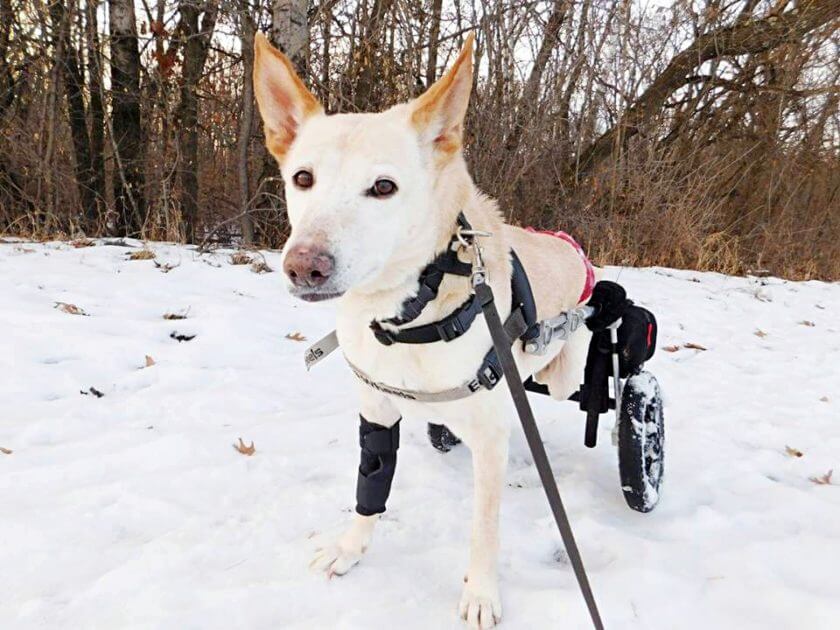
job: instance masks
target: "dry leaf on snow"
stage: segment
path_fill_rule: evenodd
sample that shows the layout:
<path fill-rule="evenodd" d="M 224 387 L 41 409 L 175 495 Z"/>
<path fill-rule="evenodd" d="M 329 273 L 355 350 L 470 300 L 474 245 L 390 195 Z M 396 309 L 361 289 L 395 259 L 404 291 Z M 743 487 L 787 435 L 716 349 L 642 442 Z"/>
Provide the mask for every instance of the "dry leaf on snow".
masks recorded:
<path fill-rule="evenodd" d="M 180 320 L 187 319 L 187 315 L 190 309 L 188 309 L 181 313 L 165 313 L 162 317 L 166 320 Z"/>
<path fill-rule="evenodd" d="M 799 458 L 803 456 L 803 452 L 795 448 L 785 445 L 785 451 L 788 456 Z"/>
<path fill-rule="evenodd" d="M 274 270 L 263 260 L 258 261 L 254 261 L 251 266 L 251 271 L 255 273 L 270 273 Z"/>
<path fill-rule="evenodd" d="M 55 302 L 54 308 L 66 313 L 74 315 L 79 315 L 86 316 L 88 315 L 84 310 L 77 306 L 73 304 L 62 302 Z"/>
<path fill-rule="evenodd" d="M 160 264 L 155 259 L 154 263 L 155 267 L 163 273 L 168 273 L 172 270 L 180 266 L 180 263 L 176 265 L 173 265 L 169 263 Z"/>
<path fill-rule="evenodd" d="M 819 399 L 822 402 L 829 402 L 829 398 L 826 396 L 824 396 Z"/>
<path fill-rule="evenodd" d="M 833 470 L 829 470 L 826 474 L 816 477 L 809 477 L 810 481 L 818 485 L 832 485 L 832 478 Z"/>
<path fill-rule="evenodd" d="M 756 329 L 754 333 L 754 335 L 760 338 L 764 338 L 769 334 L 760 329 Z"/>
<path fill-rule="evenodd" d="M 301 342 L 306 341 L 306 337 L 299 332 L 295 332 L 293 333 L 289 333 L 285 335 L 285 338 L 294 341 Z"/>
<path fill-rule="evenodd" d="M 69 243 L 75 248 L 82 248 L 91 247 L 97 244 L 92 239 L 86 238 L 79 238 L 74 240 Z"/>
<path fill-rule="evenodd" d="M 149 355 L 145 355 L 145 367 L 150 367 L 156 364 L 155 360 Z"/>
<path fill-rule="evenodd" d="M 237 251 L 230 255 L 230 263 L 233 265 L 242 265 L 251 264 L 254 260 L 245 252 L 241 251 Z"/>
<path fill-rule="evenodd" d="M 155 258 L 155 253 L 148 249 L 142 249 L 129 254 L 128 259 L 132 261 L 143 260 L 150 260 Z"/>
<path fill-rule="evenodd" d="M 248 456 L 252 456 L 255 452 L 255 448 L 253 440 L 250 445 L 246 445 L 240 436 L 238 439 L 238 444 L 231 445 L 239 452 L 244 455 Z"/>
<path fill-rule="evenodd" d="M 803 320 L 799 322 L 797 322 L 801 325 L 808 327 L 815 327 L 815 323 L 812 321 L 807 320 Z"/>
<path fill-rule="evenodd" d="M 700 351 L 705 351 L 708 349 L 707 348 L 699 344 L 697 344 L 692 342 L 688 342 L 683 345 L 684 348 L 689 349 L 694 349 Z"/>
<path fill-rule="evenodd" d="M 2 452 L 4 454 L 9 455 L 13 453 L 13 450 L 4 447 L 0 447 L 0 452 Z"/>
<path fill-rule="evenodd" d="M 678 351 L 680 349 L 679 346 L 675 345 L 668 345 L 670 346 L 665 346 L 662 348 L 664 351 L 673 353 Z"/>

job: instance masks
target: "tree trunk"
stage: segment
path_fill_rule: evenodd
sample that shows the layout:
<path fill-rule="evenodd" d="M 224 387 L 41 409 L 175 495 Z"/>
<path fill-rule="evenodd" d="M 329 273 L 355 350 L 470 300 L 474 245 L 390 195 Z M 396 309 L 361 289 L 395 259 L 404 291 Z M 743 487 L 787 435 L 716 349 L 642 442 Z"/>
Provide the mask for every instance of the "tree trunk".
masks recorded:
<path fill-rule="evenodd" d="M 90 96 L 89 107 L 91 124 L 90 131 L 90 186 L 95 199 L 95 203 L 88 216 L 88 228 L 94 232 L 99 232 L 98 225 L 106 205 L 105 196 L 104 138 L 104 110 L 102 100 L 102 60 L 97 19 L 98 0 L 86 0 L 86 36 L 88 48 L 88 88 Z"/>
<path fill-rule="evenodd" d="M 84 97 L 84 80 L 71 39 L 72 12 L 76 9 L 76 2 L 69 2 L 67 7 L 62 0 L 55 0 L 48 6 L 57 48 L 61 51 L 59 59 L 59 70 L 67 107 L 67 113 L 74 151 L 76 182 L 85 224 L 89 224 L 96 216 L 95 196 L 91 185 L 92 181 L 90 158 L 91 152 Z"/>
<path fill-rule="evenodd" d="M 15 93 L 15 83 L 11 68 L 9 49 L 14 18 L 11 0 L 0 0 L 0 118 L 4 115 L 6 110 L 13 104 Z"/>
<path fill-rule="evenodd" d="M 442 0 L 432 0 L 431 21 L 430 30 L 428 59 L 426 71 L 426 89 L 430 88 L 436 80 L 436 76 L 438 56 L 439 39 L 441 16 Z"/>
<path fill-rule="evenodd" d="M 115 157 L 115 169 L 114 188 L 117 235 L 134 236 L 141 234 L 146 218 L 144 164 L 144 141 L 141 123 L 140 90 L 140 57 L 133 0 L 109 0 L 109 27 L 111 39 L 111 93 L 112 109 L 110 129 Z"/>
<path fill-rule="evenodd" d="M 197 172 L 198 164 L 198 131 L 197 122 L 198 114 L 197 85 L 202 74 L 215 24 L 218 7 L 218 2 L 207 2 L 203 7 L 194 1 L 185 0 L 179 3 L 180 23 L 180 30 L 183 40 L 182 48 L 183 54 L 182 80 L 178 110 L 179 132 L 179 169 L 181 189 L 181 205 L 185 242 L 195 242 L 198 214 L 199 185 Z M 199 17 L 203 10 L 203 14 L 199 25 Z"/>
<path fill-rule="evenodd" d="M 307 55 L 309 43 L 308 6 L 309 0 L 272 0 L 272 26 L 271 35 L 272 43 L 288 56 L 300 76 L 305 78 L 307 65 Z"/>
<path fill-rule="evenodd" d="M 252 132 L 254 113 L 253 71 L 254 63 L 254 38 L 256 29 L 249 4 L 247 0 L 240 0 L 240 22 L 243 65 L 242 114 L 239 122 L 238 143 L 238 173 L 240 200 L 241 224 L 243 241 L 246 246 L 252 246 L 254 242 L 254 225 L 250 210 L 251 195 L 249 181 L 249 149 Z"/>
<path fill-rule="evenodd" d="M 356 56 L 361 66 L 356 83 L 353 100 L 356 111 L 368 111 L 374 104 L 374 93 L 378 69 L 379 47 L 382 27 L 385 16 L 389 13 L 393 4 L 393 0 L 374 0 L 371 10 L 366 22 Z"/>

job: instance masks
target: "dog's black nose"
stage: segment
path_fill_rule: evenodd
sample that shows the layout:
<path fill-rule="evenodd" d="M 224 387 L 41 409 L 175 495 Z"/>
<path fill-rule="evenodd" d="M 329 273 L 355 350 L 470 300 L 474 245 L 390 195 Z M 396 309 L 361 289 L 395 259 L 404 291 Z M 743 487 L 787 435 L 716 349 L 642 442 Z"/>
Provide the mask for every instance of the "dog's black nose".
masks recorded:
<path fill-rule="evenodd" d="M 294 285 L 301 288 L 310 287 L 314 288 L 322 285 L 327 281 L 334 271 L 334 257 L 324 250 L 315 246 L 295 245 L 286 254 L 283 265 L 284 271 Z"/>

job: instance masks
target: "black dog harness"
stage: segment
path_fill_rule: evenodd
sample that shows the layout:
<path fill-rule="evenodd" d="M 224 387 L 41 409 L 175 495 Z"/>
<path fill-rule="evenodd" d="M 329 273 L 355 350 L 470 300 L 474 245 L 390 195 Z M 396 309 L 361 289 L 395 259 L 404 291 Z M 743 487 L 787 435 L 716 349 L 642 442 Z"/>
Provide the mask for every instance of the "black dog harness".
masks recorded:
<path fill-rule="evenodd" d="M 458 252 L 467 244 L 464 238 L 479 234 L 474 231 L 464 215 L 460 213 L 457 220 L 457 230 L 444 250 L 420 272 L 418 293 L 404 301 L 398 315 L 381 321 L 373 320 L 369 326 L 377 340 L 382 344 L 388 346 L 398 343 L 417 344 L 454 341 L 466 333 L 482 310 L 482 306 L 474 293 L 454 311 L 439 321 L 417 326 L 392 330 L 382 325 L 402 326 L 417 319 L 427 305 L 437 298 L 440 285 L 447 274 L 471 278 L 475 285 L 475 275 L 486 272 L 458 259 Z M 521 339 L 525 351 L 531 354 L 544 354 L 549 343 L 555 339 L 566 339 L 581 325 L 588 314 L 583 307 L 561 314 L 554 318 L 540 322 L 536 321 L 536 305 L 528 277 L 515 251 L 511 250 L 511 312 L 502 325 L 511 343 Z M 356 377 L 370 387 L 384 393 L 419 402 L 447 402 L 467 397 L 483 389 L 492 390 L 502 379 L 503 371 L 496 349 L 492 346 L 483 358 L 474 377 L 456 387 L 441 391 L 429 392 L 396 387 L 375 380 L 348 359 L 347 363 Z M 308 348 L 305 359 L 308 369 L 338 347 L 338 339 L 334 331 Z"/>
<path fill-rule="evenodd" d="M 423 325 L 391 331 L 382 327 L 382 323 L 393 325 L 403 325 L 417 319 L 429 303 L 436 299 L 441 282 L 446 274 L 469 277 L 473 274 L 473 264 L 461 261 L 457 256 L 461 243 L 457 234 L 450 241 L 446 249 L 424 268 L 419 277 L 420 287 L 416 295 L 405 300 L 398 316 L 380 322 L 375 320 L 369 325 L 378 341 L 387 346 L 396 343 L 423 344 L 441 341 L 450 342 L 464 335 L 469 329 L 482 309 L 475 293 L 450 314 L 438 321 Z M 519 338 L 524 342 L 539 336 L 539 327 L 536 321 L 536 308 L 532 291 L 527 275 L 515 251 L 511 250 L 512 273 L 511 282 L 512 303 L 511 312 L 504 324 L 506 332 L 511 340 Z M 501 379 L 502 371 L 496 351 L 492 347 L 484 357 L 475 377 L 469 384 L 471 392 L 480 388 L 493 389 Z M 459 233 L 472 229 L 462 212 L 458 218 Z M 367 382 L 356 368 L 352 366 L 355 374 Z"/>

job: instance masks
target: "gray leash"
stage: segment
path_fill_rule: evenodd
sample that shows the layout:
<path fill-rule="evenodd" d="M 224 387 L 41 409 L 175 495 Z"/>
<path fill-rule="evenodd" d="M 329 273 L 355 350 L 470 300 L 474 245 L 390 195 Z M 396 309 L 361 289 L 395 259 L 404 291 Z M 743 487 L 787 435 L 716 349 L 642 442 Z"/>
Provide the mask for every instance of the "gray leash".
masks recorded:
<path fill-rule="evenodd" d="M 483 266 L 480 247 L 473 239 L 471 243 L 475 256 L 474 272 L 472 278 L 473 288 L 479 301 L 511 395 L 551 509 L 595 629 L 603 630 L 603 625 L 563 503 L 531 408 L 516 364 L 511 349 L 511 341 L 505 331 L 499 314 L 495 304 L 492 290 L 486 282 L 486 272 Z"/>

